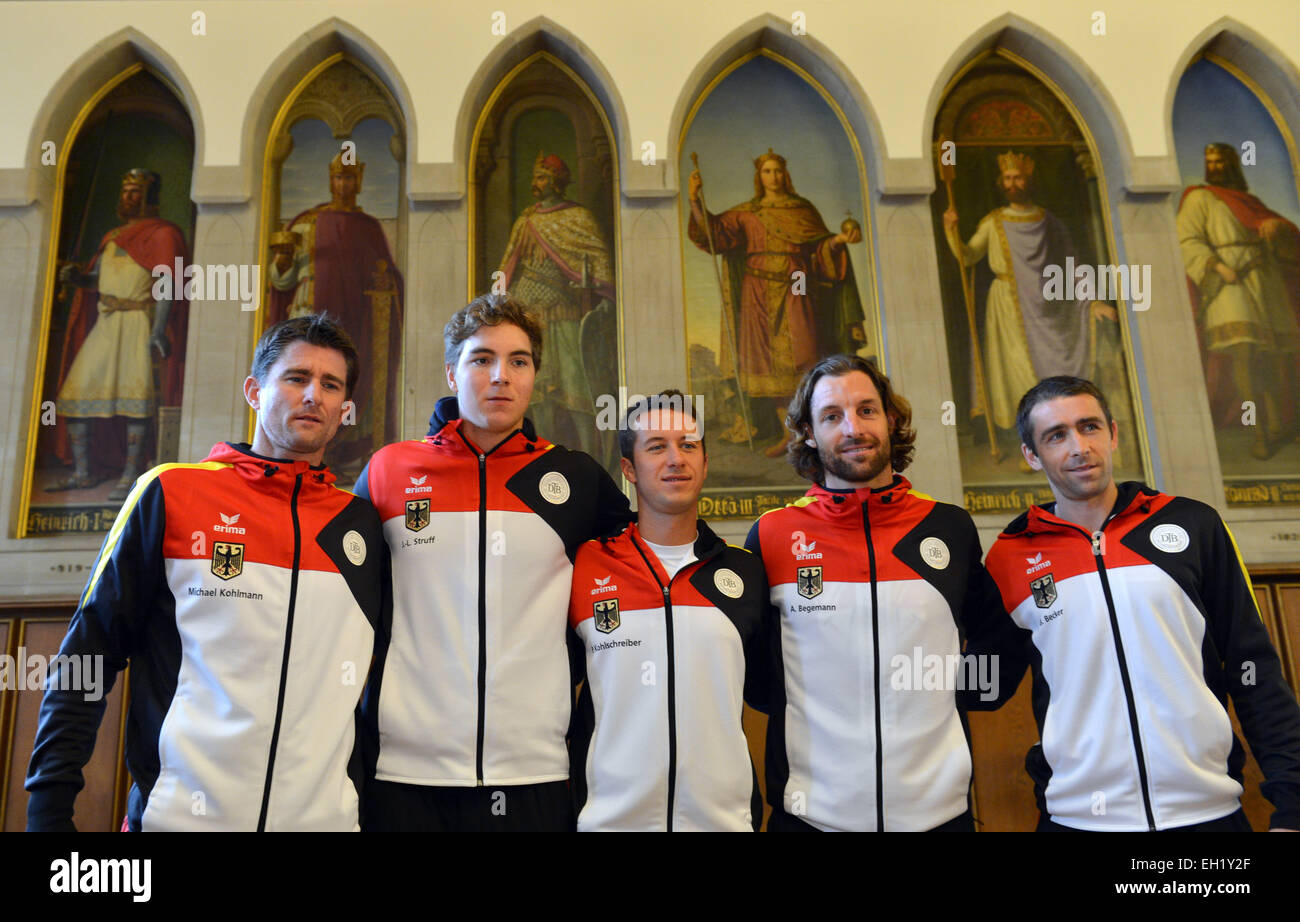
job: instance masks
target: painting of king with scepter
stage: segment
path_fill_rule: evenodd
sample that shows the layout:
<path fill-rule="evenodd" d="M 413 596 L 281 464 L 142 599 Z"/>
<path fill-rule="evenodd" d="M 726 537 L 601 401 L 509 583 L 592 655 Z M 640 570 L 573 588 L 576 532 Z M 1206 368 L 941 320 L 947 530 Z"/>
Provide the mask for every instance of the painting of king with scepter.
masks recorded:
<path fill-rule="evenodd" d="M 848 220 L 838 235 L 829 231 L 815 205 L 795 192 L 785 157 L 770 149 L 754 160 L 754 197 L 719 214 L 706 214 L 702 203 L 703 181 L 698 169 L 689 178 L 690 219 L 688 238 L 703 251 L 723 256 L 722 289 L 724 316 L 722 370 L 734 370 L 746 404 L 720 437 L 728 442 L 752 443 L 768 457 L 780 457 L 785 451 L 786 435 L 783 423 L 786 408 L 801 375 L 820 358 L 831 353 L 854 350 L 851 326 L 862 322 L 862 309 L 846 245 L 862 241 L 861 228 Z"/>

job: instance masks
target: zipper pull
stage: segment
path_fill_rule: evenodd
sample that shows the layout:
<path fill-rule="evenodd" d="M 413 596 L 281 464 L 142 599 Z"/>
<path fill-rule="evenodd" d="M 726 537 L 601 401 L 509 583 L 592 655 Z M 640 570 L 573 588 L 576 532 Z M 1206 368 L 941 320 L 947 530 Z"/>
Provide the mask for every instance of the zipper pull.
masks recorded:
<path fill-rule="evenodd" d="M 1104 544 L 1104 534 L 1099 530 L 1092 534 L 1090 539 L 1094 556 L 1098 557 L 1102 556 Z"/>
<path fill-rule="evenodd" d="M 666 600 L 670 600 L 670 589 L 665 586 L 662 590 L 664 596 Z"/>

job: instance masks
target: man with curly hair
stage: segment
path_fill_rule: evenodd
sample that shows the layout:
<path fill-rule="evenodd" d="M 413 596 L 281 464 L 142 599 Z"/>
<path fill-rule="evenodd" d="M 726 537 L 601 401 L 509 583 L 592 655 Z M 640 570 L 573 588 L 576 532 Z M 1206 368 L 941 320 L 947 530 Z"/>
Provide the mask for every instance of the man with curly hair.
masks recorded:
<path fill-rule="evenodd" d="M 1024 641 L 1009 626 L 995 585 L 983 567 L 977 531 L 966 511 L 916 492 L 901 474 L 913 457 L 915 437 L 910 406 L 871 361 L 843 353 L 820 360 L 803 378 L 789 406 L 787 456 L 798 473 L 815 484 L 802 499 L 763 515 L 751 529 L 745 546 L 762 559 L 778 617 L 773 619 L 771 708 L 767 739 L 767 796 L 773 808 L 769 831 L 973 831 L 969 795 L 972 767 L 964 711 L 996 708 L 1016 690 L 999 684 L 999 673 L 1021 676 Z"/>

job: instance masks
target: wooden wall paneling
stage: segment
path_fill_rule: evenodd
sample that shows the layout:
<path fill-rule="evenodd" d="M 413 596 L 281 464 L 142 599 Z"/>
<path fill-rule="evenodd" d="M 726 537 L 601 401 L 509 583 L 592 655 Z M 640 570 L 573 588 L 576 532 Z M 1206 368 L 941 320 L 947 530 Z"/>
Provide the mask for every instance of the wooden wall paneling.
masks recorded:
<path fill-rule="evenodd" d="M 85 785 L 75 802 L 77 828 L 83 831 L 112 831 L 120 828 L 121 816 L 117 814 L 123 739 L 123 705 L 124 683 L 119 682 L 107 697 L 104 716 L 96 740 L 94 754 L 84 770 Z M 5 782 L 0 794 L 4 831 L 22 831 L 26 825 L 27 793 L 23 787 L 34 742 L 43 690 L 23 690 L 14 695 L 13 717 L 5 752 Z M 18 646 L 24 648 L 28 656 L 35 654 L 51 657 L 57 653 L 68 626 L 68 617 L 36 617 L 21 619 L 18 626 Z"/>
<path fill-rule="evenodd" d="M 1034 831 L 1038 820 L 1038 811 L 1034 797 L 1033 786 L 1024 766 L 1025 755 L 1031 746 L 1038 741 L 1038 730 L 1032 713 L 1030 673 L 1027 673 L 1014 697 L 995 712 L 970 712 L 969 717 L 973 763 L 974 805 L 978 830 L 988 832 L 1011 831 Z"/>
<path fill-rule="evenodd" d="M 745 705 L 742 714 L 742 725 L 746 736 L 752 763 L 757 776 L 759 788 L 763 799 L 763 814 L 760 831 L 765 830 L 771 810 L 767 797 L 765 767 L 765 745 L 768 716 Z"/>
<path fill-rule="evenodd" d="M 1247 750 L 1247 756 L 1242 773 L 1242 782 L 1244 789 L 1241 798 L 1241 804 L 1253 828 L 1257 831 L 1267 830 L 1273 809 L 1271 805 L 1263 796 L 1260 790 L 1260 783 L 1263 779 L 1263 774 L 1249 747 L 1240 725 L 1235 709 L 1230 700 L 1229 711 L 1233 732 Z"/>
<path fill-rule="evenodd" d="M 1277 582 L 1273 587 L 1277 604 L 1274 612 L 1277 629 L 1276 642 L 1282 654 L 1283 661 L 1292 690 L 1300 697 L 1300 581 Z"/>

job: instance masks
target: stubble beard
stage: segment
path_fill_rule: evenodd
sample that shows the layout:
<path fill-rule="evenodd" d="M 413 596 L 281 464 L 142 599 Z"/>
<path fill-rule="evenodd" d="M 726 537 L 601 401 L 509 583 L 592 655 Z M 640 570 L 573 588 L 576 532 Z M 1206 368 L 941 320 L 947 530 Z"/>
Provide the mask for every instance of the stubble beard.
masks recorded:
<path fill-rule="evenodd" d="M 818 448 L 819 458 L 825 471 L 846 482 L 865 485 L 875 480 L 891 463 L 892 447 L 887 440 L 868 461 L 856 463 L 847 460 L 832 452 Z M 844 447 L 857 447 L 857 444 Z"/>

